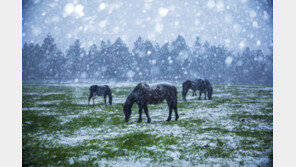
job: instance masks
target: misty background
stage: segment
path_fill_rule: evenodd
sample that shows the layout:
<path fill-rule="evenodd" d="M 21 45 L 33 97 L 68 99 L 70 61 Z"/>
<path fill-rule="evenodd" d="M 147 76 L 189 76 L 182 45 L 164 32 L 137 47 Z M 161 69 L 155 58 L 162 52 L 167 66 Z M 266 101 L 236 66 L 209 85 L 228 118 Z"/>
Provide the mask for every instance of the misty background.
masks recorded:
<path fill-rule="evenodd" d="M 272 1 L 252 1 L 248 0 L 232 1 L 209 0 L 203 1 L 154 1 L 150 0 L 142 1 L 69 1 L 49 1 L 27 0 L 23 2 L 22 37 L 23 47 L 22 51 L 23 71 L 23 81 L 40 81 L 44 80 L 65 81 L 73 81 L 77 82 L 86 80 L 109 81 L 181 81 L 186 79 L 205 78 L 215 83 L 272 84 L 273 69 L 272 12 Z"/>

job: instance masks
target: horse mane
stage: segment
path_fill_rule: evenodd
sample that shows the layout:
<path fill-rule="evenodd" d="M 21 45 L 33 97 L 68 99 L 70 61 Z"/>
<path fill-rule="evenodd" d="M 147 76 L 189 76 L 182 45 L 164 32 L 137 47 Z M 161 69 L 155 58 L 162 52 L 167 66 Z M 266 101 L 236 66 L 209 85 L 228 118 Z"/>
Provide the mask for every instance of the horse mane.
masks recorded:
<path fill-rule="evenodd" d="M 150 88 L 148 87 L 150 86 L 145 83 L 140 83 L 138 84 L 137 84 L 129 94 L 127 97 L 126 102 L 128 102 L 128 103 L 134 100 L 134 96 L 135 92 L 137 92 L 143 90 L 145 88 Z"/>
<path fill-rule="evenodd" d="M 189 80 L 185 80 L 187 81 L 183 82 L 182 86 L 184 87 L 186 84 L 186 86 L 190 86 L 191 87 L 193 83 L 193 81 Z"/>
<path fill-rule="evenodd" d="M 144 88 L 149 88 L 149 85 L 145 83 L 141 83 L 137 84 L 137 85 L 133 90 L 132 92 L 143 89 Z"/>

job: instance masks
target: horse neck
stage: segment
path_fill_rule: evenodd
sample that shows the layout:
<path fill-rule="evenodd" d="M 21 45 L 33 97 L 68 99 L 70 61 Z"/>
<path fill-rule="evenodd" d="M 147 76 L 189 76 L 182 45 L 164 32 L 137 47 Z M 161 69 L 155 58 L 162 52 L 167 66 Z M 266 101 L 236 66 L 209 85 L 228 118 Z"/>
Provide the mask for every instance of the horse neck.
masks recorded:
<path fill-rule="evenodd" d="M 126 105 L 127 105 L 131 107 L 132 107 L 132 106 L 136 101 L 136 100 L 133 94 L 130 94 L 127 98 L 126 103 L 125 101 Z"/>

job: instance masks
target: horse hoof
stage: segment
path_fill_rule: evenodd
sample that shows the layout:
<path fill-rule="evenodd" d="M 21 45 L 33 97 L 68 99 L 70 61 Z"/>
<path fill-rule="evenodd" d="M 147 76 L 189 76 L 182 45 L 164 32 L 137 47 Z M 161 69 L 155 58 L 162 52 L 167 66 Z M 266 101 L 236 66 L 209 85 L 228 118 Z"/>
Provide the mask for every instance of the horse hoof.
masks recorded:
<path fill-rule="evenodd" d="M 168 121 L 168 122 L 172 120 L 170 119 L 165 120 Z"/>
<path fill-rule="evenodd" d="M 141 123 L 142 121 L 143 120 L 138 120 L 137 123 Z"/>
<path fill-rule="evenodd" d="M 148 119 L 147 123 L 151 123 L 151 119 Z"/>
<path fill-rule="evenodd" d="M 175 121 L 177 121 L 179 117 L 177 117 L 176 116 Z"/>

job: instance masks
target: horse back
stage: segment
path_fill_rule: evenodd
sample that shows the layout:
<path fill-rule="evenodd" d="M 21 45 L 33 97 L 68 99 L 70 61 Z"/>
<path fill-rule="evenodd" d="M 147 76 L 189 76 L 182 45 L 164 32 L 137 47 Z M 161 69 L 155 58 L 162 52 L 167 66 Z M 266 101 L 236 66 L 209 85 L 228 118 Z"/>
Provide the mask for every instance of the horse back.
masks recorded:
<path fill-rule="evenodd" d="M 177 90 L 174 86 L 166 84 L 159 84 L 154 86 L 149 89 L 147 89 L 146 96 L 147 97 L 143 97 L 148 101 L 149 104 L 158 104 L 162 102 L 166 99 L 171 98 L 169 97 L 176 96 L 177 98 Z"/>
<path fill-rule="evenodd" d="M 90 93 L 91 93 L 98 96 L 102 96 L 108 93 L 109 91 L 110 93 L 110 89 L 108 85 L 104 85 L 100 86 L 96 85 L 92 85 L 89 89 Z"/>
<path fill-rule="evenodd" d="M 200 91 L 204 91 L 205 88 L 203 84 L 203 80 L 201 79 L 196 79 L 194 80 L 196 89 Z"/>
<path fill-rule="evenodd" d="M 183 82 L 182 87 L 183 91 L 184 90 L 192 89 L 194 86 L 193 81 L 189 80 L 185 80 L 187 81 Z"/>

